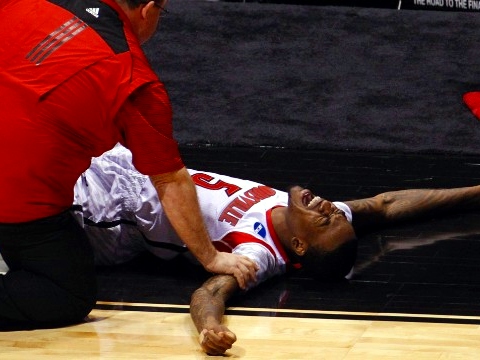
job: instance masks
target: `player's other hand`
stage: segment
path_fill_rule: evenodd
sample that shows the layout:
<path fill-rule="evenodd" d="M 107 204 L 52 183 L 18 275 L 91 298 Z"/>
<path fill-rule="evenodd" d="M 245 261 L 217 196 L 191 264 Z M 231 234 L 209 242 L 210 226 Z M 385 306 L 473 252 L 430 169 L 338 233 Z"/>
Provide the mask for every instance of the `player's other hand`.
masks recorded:
<path fill-rule="evenodd" d="M 226 274 L 233 275 L 237 281 L 241 289 L 246 289 L 250 283 L 256 283 L 256 272 L 259 268 L 255 262 L 245 256 L 222 252 L 217 252 L 217 253 L 213 260 L 208 264 L 205 267 L 207 271 L 218 274 Z"/>
<path fill-rule="evenodd" d="M 223 325 L 219 325 L 216 329 L 205 329 L 200 333 L 199 338 L 199 342 L 204 352 L 210 355 L 222 355 L 226 351 L 232 347 L 233 343 L 237 340 L 236 335 Z"/>

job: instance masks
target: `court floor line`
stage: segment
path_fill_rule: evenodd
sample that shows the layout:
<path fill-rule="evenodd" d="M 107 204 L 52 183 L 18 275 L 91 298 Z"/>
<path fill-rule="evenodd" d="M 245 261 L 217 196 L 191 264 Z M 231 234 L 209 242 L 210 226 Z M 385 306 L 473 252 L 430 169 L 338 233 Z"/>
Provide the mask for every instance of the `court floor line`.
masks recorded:
<path fill-rule="evenodd" d="M 480 316 L 445 315 L 437 314 L 388 313 L 357 312 L 290 309 L 260 308 L 234 307 L 228 307 L 226 310 L 226 315 L 268 316 L 283 317 L 315 318 L 332 319 L 365 320 L 388 321 L 423 322 L 447 323 L 464 324 L 476 324 L 480 325 Z M 189 305 L 143 303 L 117 302 L 97 301 L 96 306 L 97 309 L 120 309 L 132 311 L 138 311 L 153 312 L 166 311 L 178 313 L 189 313 Z"/>

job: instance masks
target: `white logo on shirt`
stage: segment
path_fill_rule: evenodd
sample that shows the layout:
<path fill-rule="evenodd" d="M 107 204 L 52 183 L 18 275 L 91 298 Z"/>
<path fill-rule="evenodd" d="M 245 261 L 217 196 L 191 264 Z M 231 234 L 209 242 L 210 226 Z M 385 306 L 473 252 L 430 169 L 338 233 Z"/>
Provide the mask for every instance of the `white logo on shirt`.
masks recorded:
<path fill-rule="evenodd" d="M 87 8 L 86 11 L 91 14 L 95 17 L 98 18 L 99 16 L 99 8 Z"/>

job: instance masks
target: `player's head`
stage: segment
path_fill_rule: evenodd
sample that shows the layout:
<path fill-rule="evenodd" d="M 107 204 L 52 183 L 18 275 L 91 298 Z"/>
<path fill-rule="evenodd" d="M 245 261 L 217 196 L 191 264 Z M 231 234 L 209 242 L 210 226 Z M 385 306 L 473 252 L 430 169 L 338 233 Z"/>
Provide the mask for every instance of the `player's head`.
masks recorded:
<path fill-rule="evenodd" d="M 357 243 L 355 231 L 343 212 L 328 201 L 312 194 L 310 190 L 295 186 L 290 189 L 286 221 L 291 234 L 290 249 L 307 273 L 316 278 L 327 280 L 337 280 L 345 277 L 352 267 L 356 257 Z"/>
<path fill-rule="evenodd" d="M 166 14 L 168 12 L 165 8 L 167 0 L 116 0 L 119 5 L 124 9 L 132 25 L 134 32 L 137 36 L 140 43 L 142 44 L 152 37 L 156 30 L 160 18 L 162 14 Z"/>

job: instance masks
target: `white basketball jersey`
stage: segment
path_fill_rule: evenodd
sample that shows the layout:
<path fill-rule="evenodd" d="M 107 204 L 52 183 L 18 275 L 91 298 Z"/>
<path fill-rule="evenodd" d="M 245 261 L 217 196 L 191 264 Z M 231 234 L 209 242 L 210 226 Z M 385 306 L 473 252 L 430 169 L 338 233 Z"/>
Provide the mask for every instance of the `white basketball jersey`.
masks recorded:
<path fill-rule="evenodd" d="M 170 259 L 181 253 L 190 254 L 171 226 L 163 210 L 155 189 L 147 176 L 138 173 L 132 165 L 130 152 L 120 145 L 100 157 L 92 160 L 91 166 L 78 181 L 75 187 L 75 198 L 74 207 L 94 247 L 98 264 L 112 264 L 128 261 L 146 248 L 161 259 Z M 201 210 L 206 225 L 215 247 L 219 250 L 245 255 L 255 261 L 260 269 L 257 274 L 257 284 L 275 275 L 284 273 L 289 262 L 285 251 L 279 241 L 271 223 L 271 209 L 280 206 L 287 206 L 288 194 L 258 183 L 209 172 L 189 170 L 195 184 Z M 351 211 L 343 202 L 334 204 L 347 213 L 347 218 L 351 221 Z"/>

